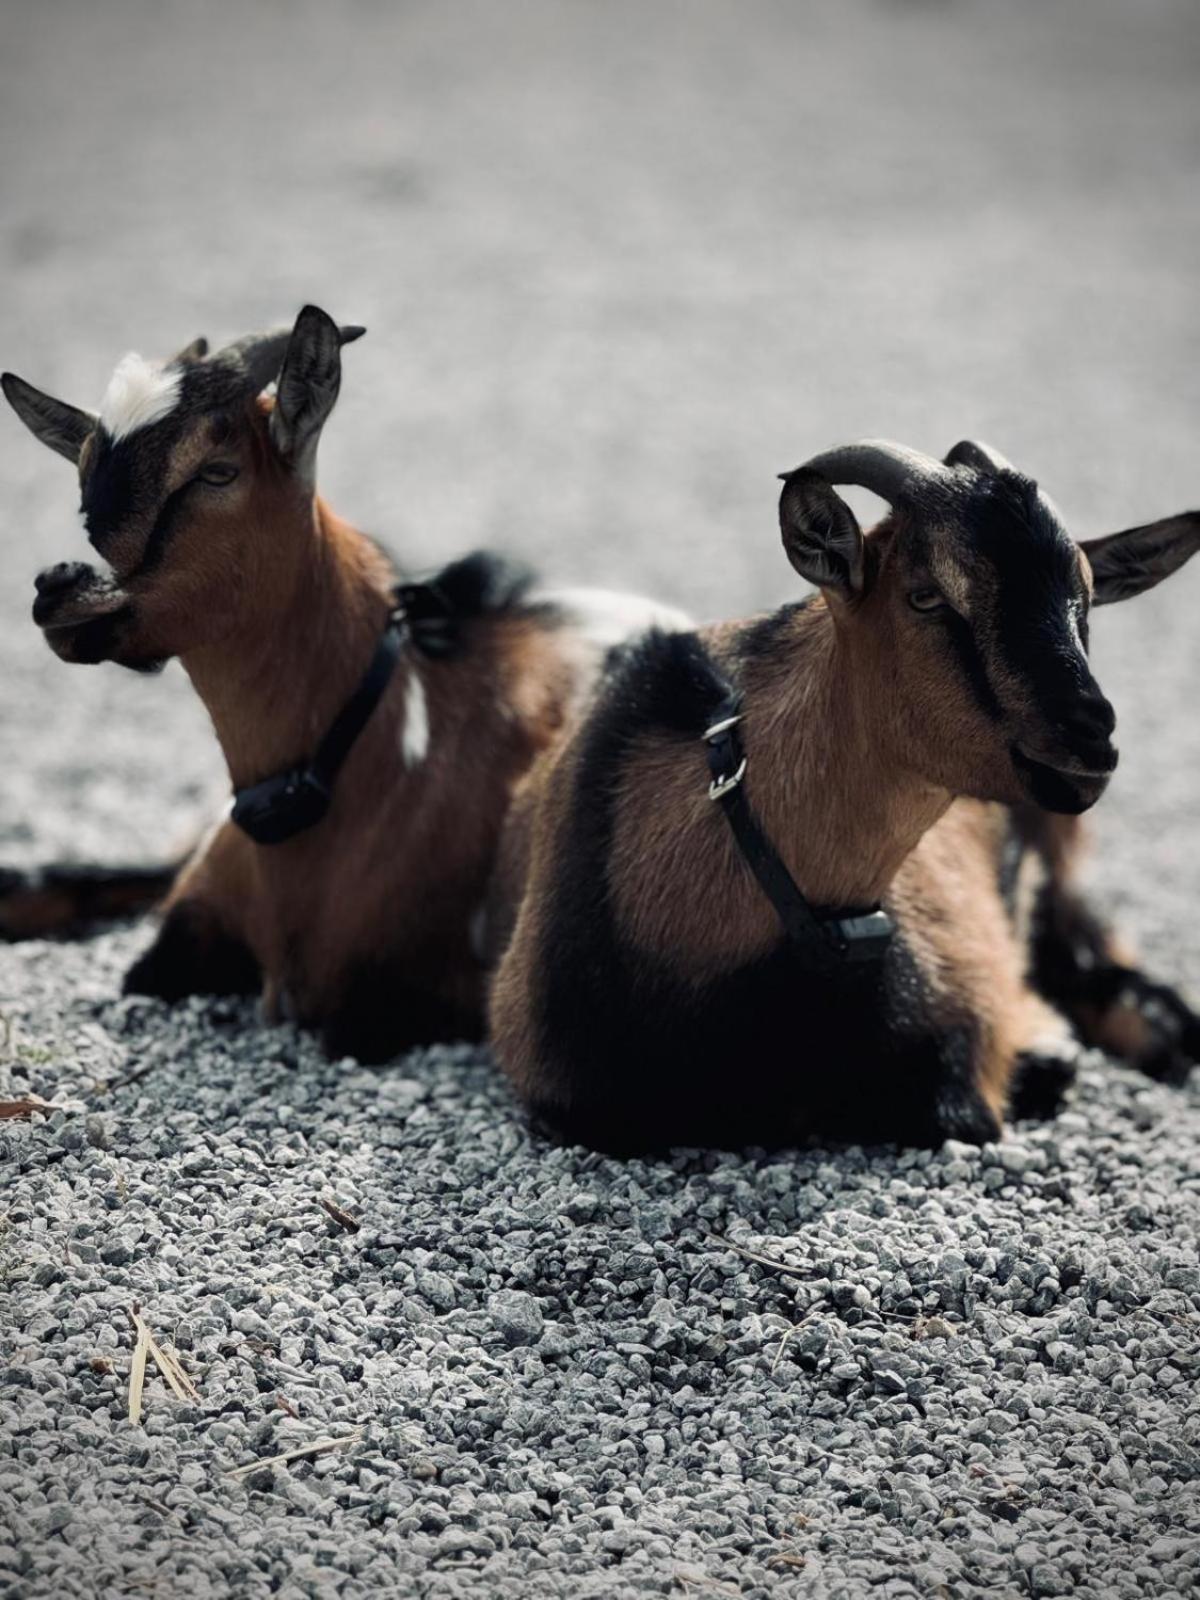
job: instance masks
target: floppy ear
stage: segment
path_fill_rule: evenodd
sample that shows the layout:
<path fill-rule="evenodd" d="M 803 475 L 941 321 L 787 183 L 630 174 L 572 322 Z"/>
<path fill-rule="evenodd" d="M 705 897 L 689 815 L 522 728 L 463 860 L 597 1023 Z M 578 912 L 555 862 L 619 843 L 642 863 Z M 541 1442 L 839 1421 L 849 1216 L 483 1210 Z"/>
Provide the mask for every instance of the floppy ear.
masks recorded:
<path fill-rule="evenodd" d="M 77 463 L 84 443 L 96 426 L 96 418 L 90 414 L 45 394 L 12 373 L 4 373 L 0 378 L 0 386 L 9 402 L 25 425 L 47 446 L 73 463 Z"/>
<path fill-rule="evenodd" d="M 1200 512 L 1186 512 L 1162 520 L 1082 543 L 1081 547 L 1088 558 L 1094 575 L 1093 604 L 1105 604 L 1129 598 L 1151 588 L 1180 568 L 1200 549 Z"/>
<path fill-rule="evenodd" d="M 300 313 L 289 338 L 278 379 L 276 399 L 270 422 L 271 439 L 279 453 L 301 477 L 313 478 L 316 448 L 321 431 L 336 402 L 341 380 L 340 346 L 359 337 L 365 330 L 360 327 L 341 328 L 320 308 L 308 304 Z"/>
<path fill-rule="evenodd" d="M 780 502 L 780 522 L 784 548 L 794 569 L 808 581 L 847 600 L 862 593 L 864 577 L 864 546 L 862 532 L 852 510 L 821 475 L 801 469 L 785 475 Z"/>

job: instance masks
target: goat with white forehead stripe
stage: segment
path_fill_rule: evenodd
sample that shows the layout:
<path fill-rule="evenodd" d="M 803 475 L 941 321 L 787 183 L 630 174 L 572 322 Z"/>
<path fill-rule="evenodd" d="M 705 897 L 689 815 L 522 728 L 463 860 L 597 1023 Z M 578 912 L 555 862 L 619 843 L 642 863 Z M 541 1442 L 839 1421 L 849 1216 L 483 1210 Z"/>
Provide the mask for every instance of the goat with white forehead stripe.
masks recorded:
<path fill-rule="evenodd" d="M 788 560 L 821 594 L 765 618 L 644 641 L 614 661 L 581 723 L 537 768 L 501 844 L 516 925 L 492 987 L 491 1020 L 496 1055 L 527 1102 L 574 1138 L 618 1151 L 678 1144 L 785 1144 L 810 1133 L 924 1144 L 997 1137 L 1005 1112 L 1047 1113 L 1071 1079 L 1072 1023 L 1084 1041 L 1108 1047 L 1159 1077 L 1181 1077 L 1200 1056 L 1200 1022 L 1177 995 L 1146 978 L 1080 898 L 1071 880 L 1081 814 L 1100 797 L 1116 762 L 1112 714 L 1086 660 L 1087 608 L 1149 588 L 1200 549 L 1200 512 L 1075 546 L 1034 484 L 982 445 L 962 443 L 941 462 L 893 444 L 870 442 L 827 452 L 785 477 L 779 520 Z M 891 504 L 888 517 L 866 537 L 833 484 L 867 486 Z"/>
<path fill-rule="evenodd" d="M 267 1009 L 320 1029 L 331 1051 L 379 1060 L 410 1041 L 479 1035 L 485 979 L 470 924 L 485 894 L 503 813 L 518 782 L 599 665 L 570 612 L 530 593 L 523 574 L 485 553 L 452 564 L 430 585 L 396 590 L 396 573 L 376 545 L 333 514 L 314 489 L 317 442 L 340 389 L 342 347 L 361 334 L 309 306 L 290 331 L 246 339 L 213 354 L 198 340 L 162 366 L 127 356 L 119 365 L 96 418 L 5 375 L 4 392 L 34 434 L 78 465 L 87 536 L 112 570 L 70 562 L 39 575 L 34 615 L 55 652 L 70 662 L 109 660 L 146 670 L 177 654 L 212 716 L 240 805 L 170 887 L 160 938 L 128 976 L 127 988 L 165 996 L 261 988 Z M 146 873 L 122 887 L 112 875 L 55 873 L 53 903 L 39 879 L 0 900 L 0 928 L 49 930 L 72 906 L 124 909 L 154 887 Z M 397 594 L 431 604 L 436 615 L 396 622 Z"/>
<path fill-rule="evenodd" d="M 116 441 L 165 417 L 178 403 L 183 370 L 180 366 L 151 363 L 132 351 L 119 362 L 110 380 L 101 403 L 98 422 L 110 438 Z"/>

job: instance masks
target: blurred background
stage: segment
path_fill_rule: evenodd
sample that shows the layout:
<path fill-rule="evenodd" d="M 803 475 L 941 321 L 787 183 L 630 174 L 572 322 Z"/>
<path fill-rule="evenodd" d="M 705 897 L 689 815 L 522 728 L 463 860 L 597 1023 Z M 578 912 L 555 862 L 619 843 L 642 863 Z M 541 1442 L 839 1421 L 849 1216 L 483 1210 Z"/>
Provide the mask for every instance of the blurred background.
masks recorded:
<path fill-rule="evenodd" d="M 1193 0 L 726 0 L 324 0 L 104 0 L 5 0 L 0 13 L 0 365 L 89 408 L 125 349 L 164 356 L 202 332 L 217 341 L 290 320 L 306 299 L 370 331 L 347 355 L 342 401 L 322 443 L 321 484 L 334 505 L 418 568 L 485 542 L 529 556 L 553 577 L 647 588 L 712 618 L 777 603 L 796 592 L 777 542 L 775 474 L 830 443 L 880 433 L 941 453 L 964 434 L 987 438 L 1048 488 L 1081 538 L 1200 503 L 1200 10 Z M 52 560 L 86 557 L 71 471 L 4 413 L 0 436 L 0 861 L 157 856 L 186 834 L 224 784 L 204 714 L 176 666 L 158 680 L 58 663 L 27 619 L 34 572 Z M 1158 592 L 1098 617 L 1093 634 L 1100 679 L 1121 713 L 1122 770 L 1097 815 L 1103 890 L 1127 908 L 1160 965 L 1183 977 L 1197 953 L 1200 563 Z"/>

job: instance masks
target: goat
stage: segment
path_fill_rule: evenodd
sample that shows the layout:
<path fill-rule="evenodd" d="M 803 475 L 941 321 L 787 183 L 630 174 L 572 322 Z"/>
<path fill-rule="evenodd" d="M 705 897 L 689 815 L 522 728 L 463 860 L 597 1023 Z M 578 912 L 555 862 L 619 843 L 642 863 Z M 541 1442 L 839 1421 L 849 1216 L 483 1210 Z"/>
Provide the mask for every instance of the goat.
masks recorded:
<path fill-rule="evenodd" d="M 400 586 L 385 554 L 328 508 L 315 491 L 316 444 L 340 390 L 342 347 L 361 333 L 307 306 L 289 332 L 247 338 L 211 355 L 201 339 L 163 365 L 128 356 L 118 366 L 97 418 L 4 374 L 4 393 L 35 436 L 78 465 L 87 535 L 111 571 L 68 562 L 39 574 L 33 616 L 62 660 L 151 670 L 177 655 L 209 711 L 239 802 L 171 883 L 157 939 L 126 976 L 125 990 L 164 997 L 261 991 L 268 1018 L 285 1016 L 320 1030 L 329 1052 L 378 1061 L 408 1044 L 481 1033 L 486 978 L 473 933 L 511 790 L 598 669 L 606 645 L 657 618 L 669 627 L 686 620 L 666 608 L 599 590 L 540 595 L 516 568 L 482 552 L 450 565 L 428 584 Z M 152 869 L 135 874 L 53 871 L 10 882 L 0 918 L 15 933 L 55 931 L 80 911 L 130 908 L 160 892 L 173 875 Z"/>
<path fill-rule="evenodd" d="M 1081 814 L 1098 800 L 1116 763 L 1113 712 L 1087 664 L 1088 608 L 1147 590 L 1200 549 L 1200 513 L 1189 513 L 1077 545 L 1035 484 L 986 447 L 964 441 L 941 462 L 893 444 L 870 441 L 824 453 L 785 477 L 779 516 L 788 561 L 819 593 L 765 617 L 669 636 L 655 632 L 615 654 L 584 715 L 539 757 L 508 817 L 492 914 L 502 952 L 490 996 L 490 1028 L 497 1058 L 527 1105 L 573 1139 L 621 1152 L 671 1144 L 783 1144 L 810 1133 L 921 1145 L 996 1138 L 1005 1114 L 1050 1114 L 1070 1080 L 1077 1051 L 1063 1013 L 1083 1037 L 1166 1077 L 1200 1057 L 1200 1022 L 1173 992 L 1144 978 L 1080 898 L 1071 879 Z M 890 504 L 889 515 L 866 537 L 833 484 L 864 485 Z"/>

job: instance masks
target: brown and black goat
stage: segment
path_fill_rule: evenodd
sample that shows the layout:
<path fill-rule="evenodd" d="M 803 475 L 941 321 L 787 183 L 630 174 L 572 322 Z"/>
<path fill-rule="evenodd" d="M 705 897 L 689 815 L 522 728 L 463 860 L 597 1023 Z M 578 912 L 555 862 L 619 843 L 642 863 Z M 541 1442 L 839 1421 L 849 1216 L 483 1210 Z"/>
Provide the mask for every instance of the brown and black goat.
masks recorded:
<path fill-rule="evenodd" d="M 942 462 L 888 443 L 870 442 L 826 452 L 786 478 L 780 505 L 784 547 L 792 566 L 821 592 L 760 619 L 670 636 L 655 632 L 614 656 L 585 716 L 537 761 L 510 815 L 493 923 L 503 944 L 521 883 L 525 888 L 491 994 L 491 1031 L 498 1058 L 526 1103 L 573 1137 L 619 1151 L 668 1144 L 784 1143 L 807 1133 L 921 1144 L 997 1137 L 1005 1114 L 1049 1114 L 1070 1080 L 1079 1037 L 1167 1077 L 1200 1056 L 1200 1023 L 1177 996 L 1135 970 L 1072 886 L 1079 816 L 1099 798 L 1115 765 L 1114 716 L 1087 663 L 1088 609 L 1150 588 L 1200 549 L 1200 512 L 1076 545 L 1037 486 L 983 446 L 962 443 Z M 859 484 L 885 498 L 891 514 L 866 537 L 832 484 Z"/>
<path fill-rule="evenodd" d="M 158 939 L 127 975 L 126 990 L 161 996 L 262 990 L 266 1014 L 320 1029 L 330 1052 L 381 1060 L 406 1044 L 481 1032 L 486 978 L 478 947 L 480 911 L 511 789 L 555 732 L 616 638 L 678 614 L 602 590 L 536 595 L 523 575 L 486 553 L 460 560 L 426 584 L 398 587 L 392 565 L 375 544 L 334 515 L 314 490 L 317 440 L 339 394 L 342 345 L 361 334 L 306 306 L 291 331 L 246 339 L 210 355 L 200 340 L 165 365 L 124 358 L 95 417 L 5 374 L 3 392 L 34 434 L 78 466 L 87 536 L 110 570 L 65 563 L 38 576 L 34 616 L 56 654 L 70 662 L 112 661 L 145 671 L 177 655 L 210 713 L 239 802 L 170 886 Z M 168 885 L 168 875 L 63 871 L 7 879 L 0 917 L 9 934 L 54 932 L 78 911 L 124 911 Z"/>

